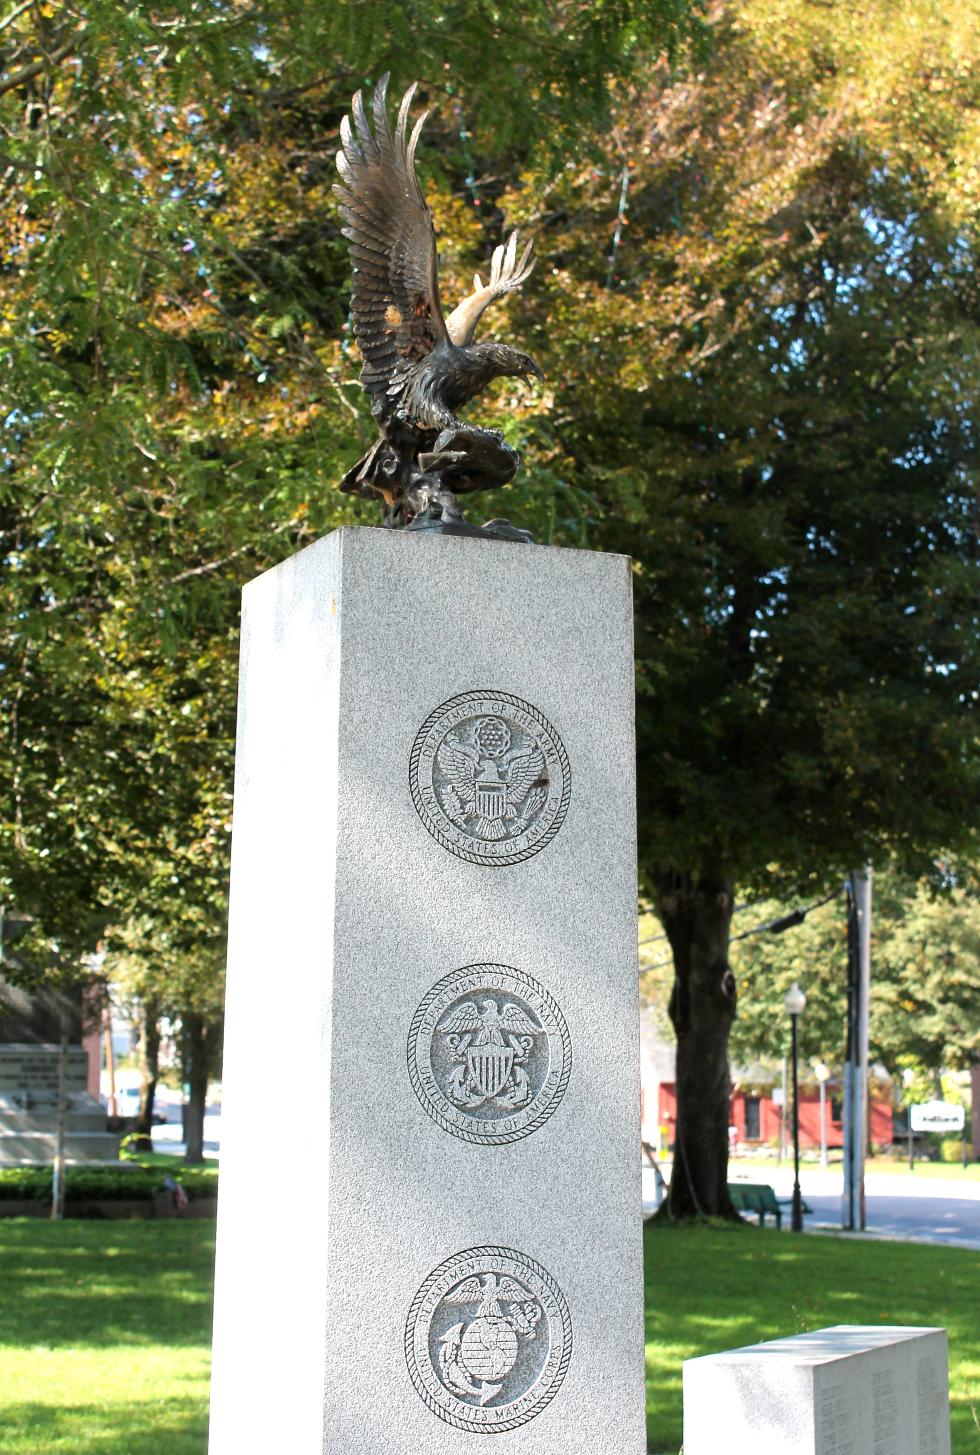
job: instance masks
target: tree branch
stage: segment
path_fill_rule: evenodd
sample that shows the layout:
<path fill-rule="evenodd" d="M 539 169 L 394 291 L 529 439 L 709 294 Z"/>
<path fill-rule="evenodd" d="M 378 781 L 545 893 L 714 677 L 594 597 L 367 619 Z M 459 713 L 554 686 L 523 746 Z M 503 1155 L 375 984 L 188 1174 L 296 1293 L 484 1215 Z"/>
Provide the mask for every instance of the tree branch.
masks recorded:
<path fill-rule="evenodd" d="M 14 22 L 14 21 L 34 4 L 34 0 L 22 0 L 22 3 L 0 21 L 0 32 Z"/>
<path fill-rule="evenodd" d="M 195 577 L 210 573 L 233 561 L 249 550 L 254 549 L 249 545 L 245 545 L 221 558 L 205 564 L 185 570 L 170 578 L 169 585 L 174 585 Z"/>
<path fill-rule="evenodd" d="M 63 45 L 10 75 L 0 78 L 0 96 L 26 83 L 44 71 L 58 64 L 72 54 L 77 48 L 80 38 L 80 33 Z"/>

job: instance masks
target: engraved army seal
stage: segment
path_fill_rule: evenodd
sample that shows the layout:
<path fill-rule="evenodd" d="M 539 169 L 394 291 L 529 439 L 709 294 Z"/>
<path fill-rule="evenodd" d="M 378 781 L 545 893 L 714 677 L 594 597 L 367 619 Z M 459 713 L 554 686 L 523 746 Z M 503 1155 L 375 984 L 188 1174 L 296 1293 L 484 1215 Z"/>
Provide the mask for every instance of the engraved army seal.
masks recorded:
<path fill-rule="evenodd" d="M 520 1252 L 505 1247 L 483 1246 L 460 1252 L 439 1265 L 424 1282 L 413 1300 L 406 1323 L 405 1346 L 409 1374 L 417 1391 L 430 1410 L 452 1426 L 476 1433 L 496 1433 L 514 1429 L 538 1415 L 556 1395 L 567 1370 L 572 1350 L 572 1327 L 567 1303 L 555 1280 L 542 1266 Z"/>
<path fill-rule="evenodd" d="M 565 819 L 571 792 L 570 770 L 566 751 L 555 729 L 532 705 L 515 696 L 490 690 L 464 693 L 448 700 L 429 715 L 415 739 L 410 758 L 410 785 L 417 813 L 433 837 L 453 854 L 474 864 L 501 866 L 517 864 L 539 852 L 555 837 Z"/>
<path fill-rule="evenodd" d="M 422 1106 L 440 1127 L 465 1141 L 501 1146 L 530 1135 L 552 1115 L 563 1097 L 571 1073 L 571 1045 L 567 1025 L 557 1002 L 530 976 L 509 966 L 478 963 L 450 973 L 429 990 L 413 1017 L 408 1040 L 408 1066 L 411 1083 Z"/>

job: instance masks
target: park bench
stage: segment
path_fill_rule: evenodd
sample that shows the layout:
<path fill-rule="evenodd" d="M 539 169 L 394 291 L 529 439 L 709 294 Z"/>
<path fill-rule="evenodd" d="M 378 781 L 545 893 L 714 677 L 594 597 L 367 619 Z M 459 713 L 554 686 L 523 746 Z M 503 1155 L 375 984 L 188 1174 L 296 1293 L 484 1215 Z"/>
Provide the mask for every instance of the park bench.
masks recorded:
<path fill-rule="evenodd" d="M 741 1183 L 729 1183 L 728 1189 L 733 1205 L 739 1212 L 754 1213 L 758 1215 L 759 1227 L 765 1226 L 765 1216 L 770 1213 L 775 1219 L 777 1230 L 781 1228 L 783 1208 L 791 1206 L 792 1198 L 777 1198 L 772 1187 L 766 1184 L 753 1184 Z M 801 1206 L 804 1213 L 809 1214 L 813 1212 L 803 1200 Z"/>

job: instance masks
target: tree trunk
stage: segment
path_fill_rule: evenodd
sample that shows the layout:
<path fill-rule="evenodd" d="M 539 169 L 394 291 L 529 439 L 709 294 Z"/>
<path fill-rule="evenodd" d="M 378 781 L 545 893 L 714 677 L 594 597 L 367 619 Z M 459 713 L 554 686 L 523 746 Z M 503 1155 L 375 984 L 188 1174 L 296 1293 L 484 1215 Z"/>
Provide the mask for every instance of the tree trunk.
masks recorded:
<path fill-rule="evenodd" d="M 69 1040 L 69 1011 L 63 997 L 59 996 L 60 1038 L 59 1042 L 56 1146 L 53 1170 L 51 1219 L 58 1220 L 64 1219 L 65 1197 L 65 1149 L 67 1120 Z"/>
<path fill-rule="evenodd" d="M 185 1163 L 199 1164 L 204 1162 L 204 1126 L 208 1079 L 208 1039 L 203 1017 L 194 1013 L 184 1017 L 184 1031 L 182 1040 L 183 1079 L 190 1091 L 184 1110 L 185 1144 Z"/>
<path fill-rule="evenodd" d="M 971 1113 L 972 1151 L 974 1160 L 980 1161 L 980 1061 L 973 1063 L 970 1068 L 971 1080 Z"/>
<path fill-rule="evenodd" d="M 698 877 L 676 873 L 665 874 L 657 883 L 659 913 L 672 949 L 675 977 L 668 1011 L 677 1037 L 675 1082 L 677 1101 L 675 1149 L 669 1195 L 656 1215 L 668 1221 L 708 1216 L 739 1220 L 728 1193 L 729 1120 L 731 1085 L 726 1046 L 736 1007 L 735 979 L 727 960 L 733 902 L 733 880 L 719 867 L 704 867 Z"/>
<path fill-rule="evenodd" d="M 141 1078 L 139 1110 L 134 1130 L 136 1137 L 135 1148 L 141 1151 L 151 1151 L 154 1103 L 159 1071 L 160 1031 L 158 1006 L 153 1001 L 143 1006 L 143 1014 L 140 1050 L 140 1064 Z"/>

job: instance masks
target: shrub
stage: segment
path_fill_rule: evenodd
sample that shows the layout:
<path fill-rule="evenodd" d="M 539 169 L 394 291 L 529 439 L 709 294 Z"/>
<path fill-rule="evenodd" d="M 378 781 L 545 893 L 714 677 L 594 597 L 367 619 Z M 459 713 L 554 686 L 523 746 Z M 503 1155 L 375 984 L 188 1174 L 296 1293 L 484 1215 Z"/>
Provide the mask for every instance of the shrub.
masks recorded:
<path fill-rule="evenodd" d="M 165 1179 L 169 1176 L 180 1183 L 190 1198 L 215 1197 L 217 1190 L 217 1167 L 188 1167 L 178 1163 L 171 1169 L 157 1166 L 145 1167 L 131 1162 L 120 1166 L 69 1167 L 66 1171 L 65 1195 L 67 1203 L 83 1201 L 151 1201 L 156 1194 L 164 1190 Z M 50 1201 L 52 1194 L 52 1169 L 48 1167 L 0 1168 L 0 1200 Z"/>

